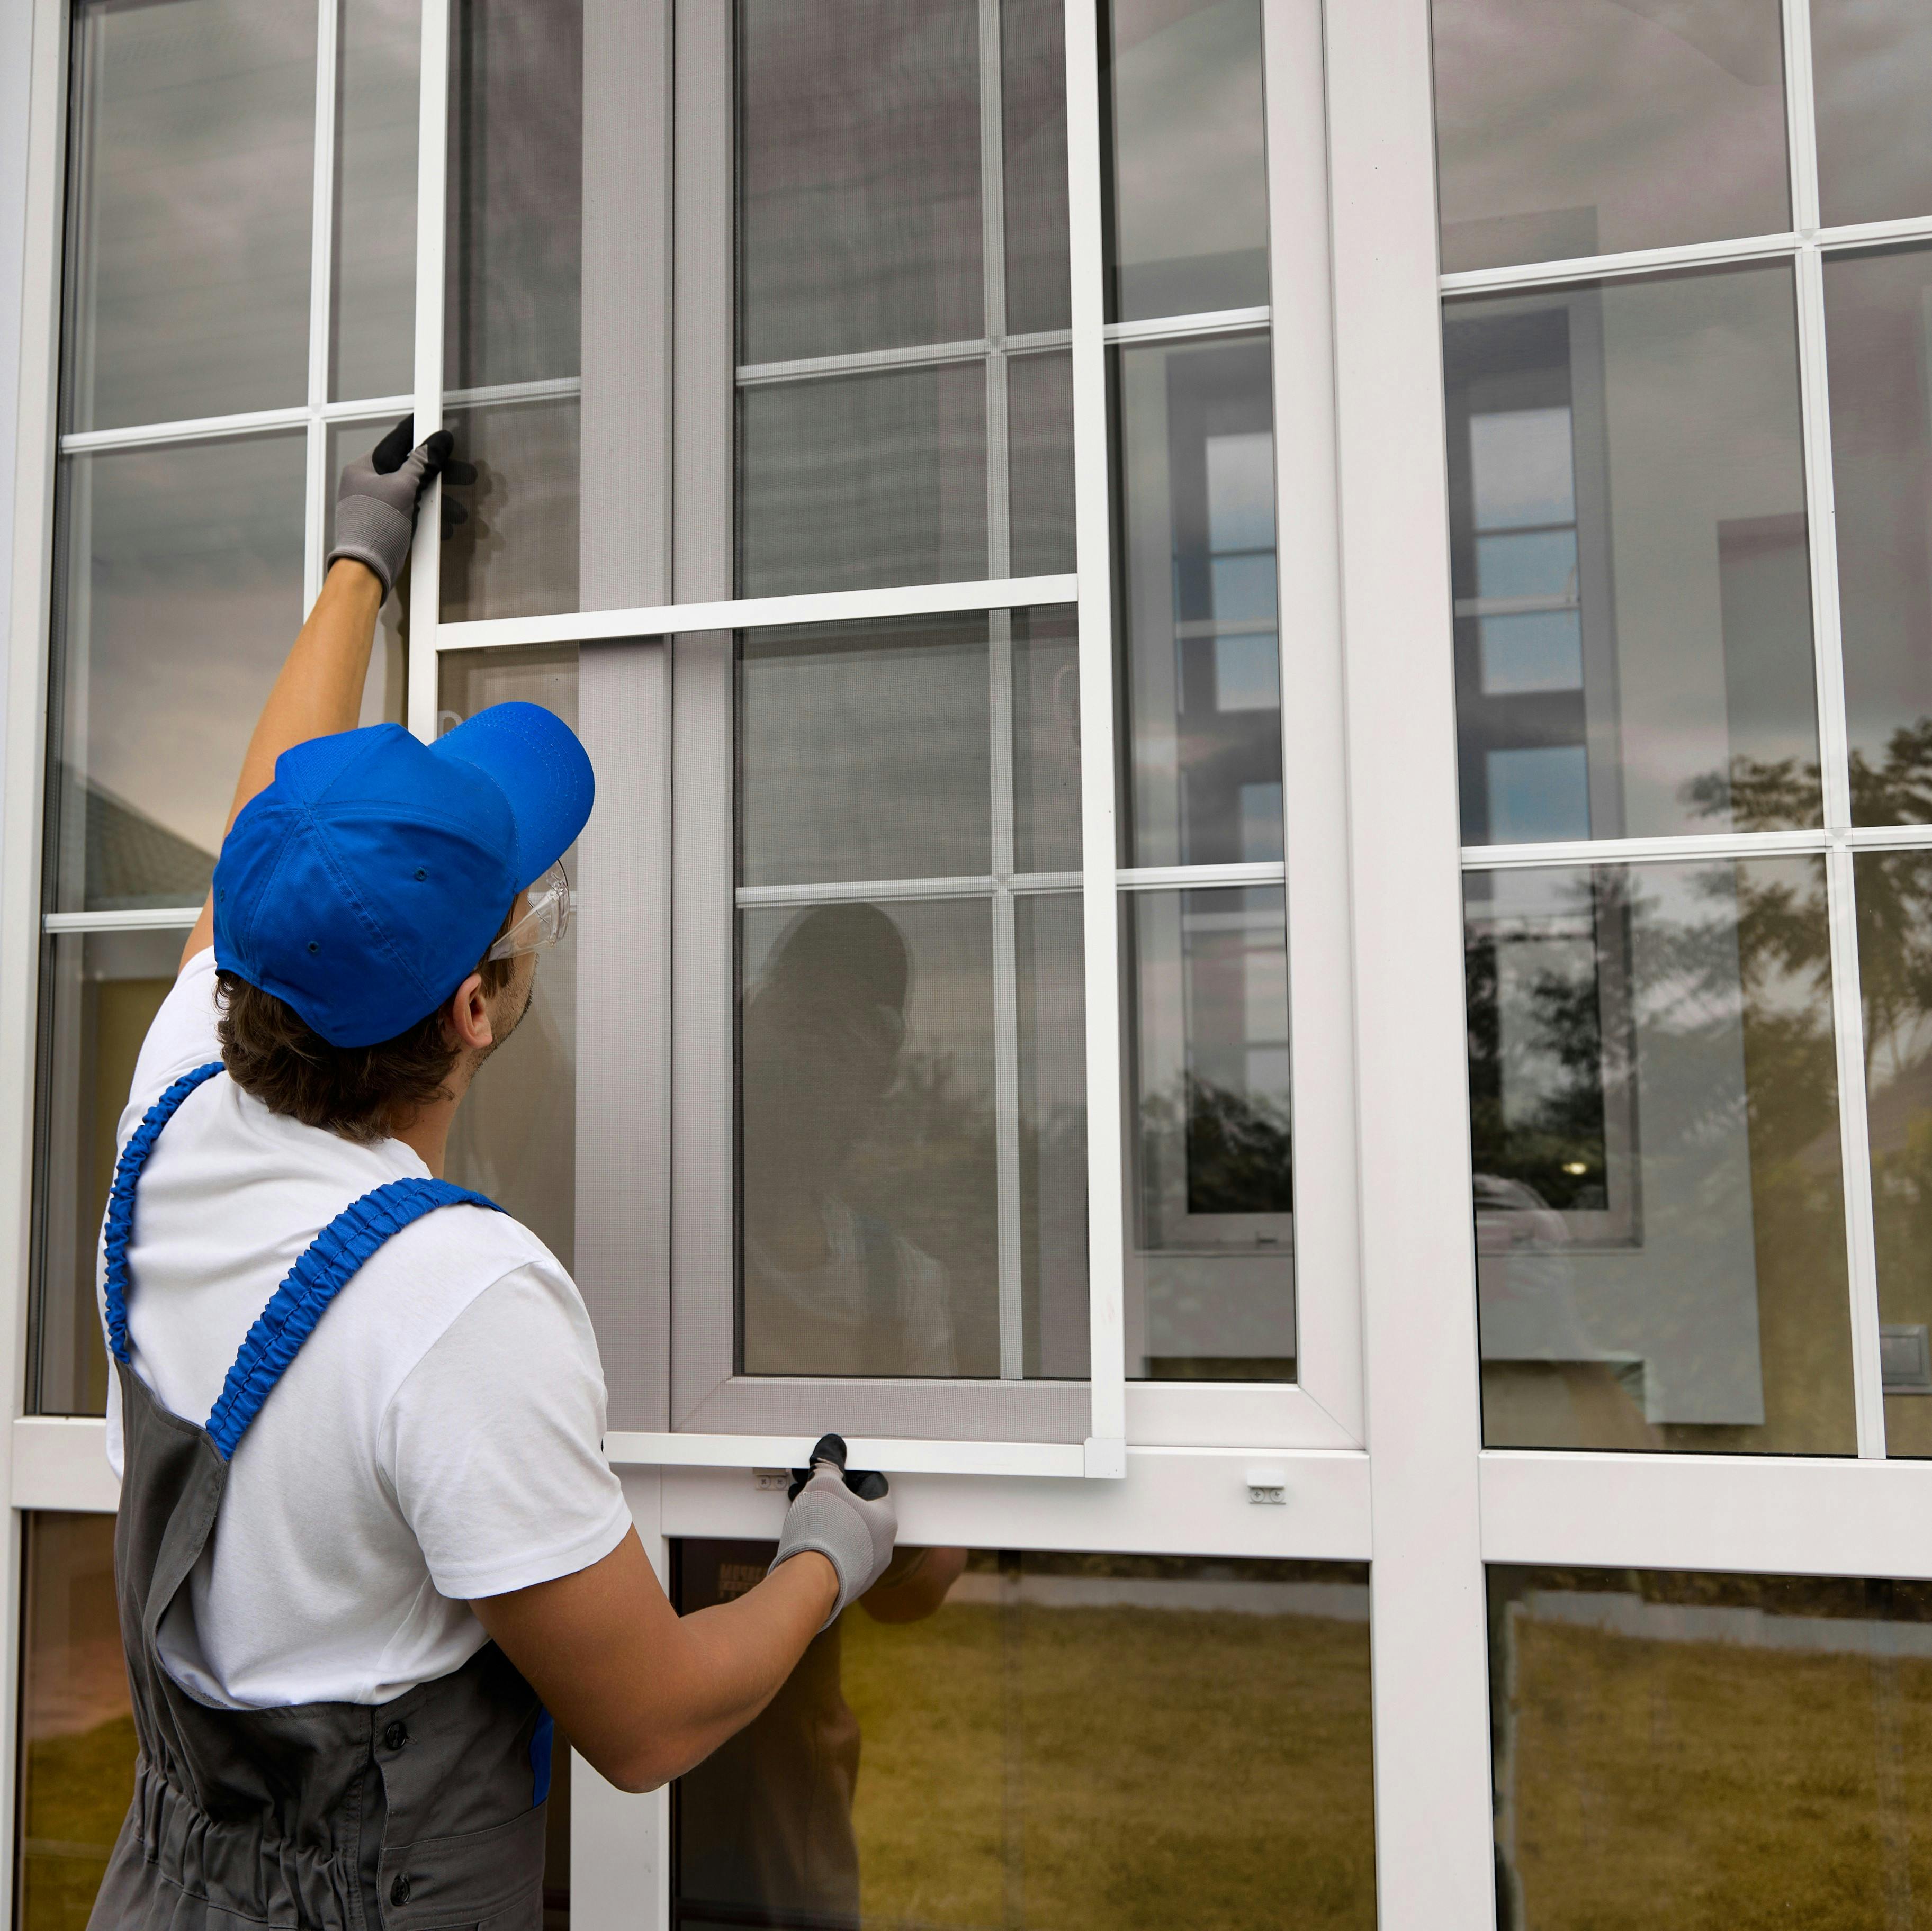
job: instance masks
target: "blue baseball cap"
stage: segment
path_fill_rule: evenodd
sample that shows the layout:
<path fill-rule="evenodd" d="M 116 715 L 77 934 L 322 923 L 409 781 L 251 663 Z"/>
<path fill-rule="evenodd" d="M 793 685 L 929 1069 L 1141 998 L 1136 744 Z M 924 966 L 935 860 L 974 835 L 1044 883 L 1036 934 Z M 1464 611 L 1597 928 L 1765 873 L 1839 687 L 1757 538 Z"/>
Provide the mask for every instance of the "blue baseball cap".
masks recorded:
<path fill-rule="evenodd" d="M 506 703 L 484 709 L 430 745 L 391 723 L 316 739 L 292 748 L 278 759 L 273 782 L 244 808 L 226 838 L 214 873 L 215 964 L 289 1004 L 324 1039 L 338 1047 L 368 1046 L 394 1038 L 447 1001 L 486 954 L 514 898 L 562 856 L 587 822 L 595 795 L 591 763 L 575 734 L 551 712 L 530 703 Z"/>

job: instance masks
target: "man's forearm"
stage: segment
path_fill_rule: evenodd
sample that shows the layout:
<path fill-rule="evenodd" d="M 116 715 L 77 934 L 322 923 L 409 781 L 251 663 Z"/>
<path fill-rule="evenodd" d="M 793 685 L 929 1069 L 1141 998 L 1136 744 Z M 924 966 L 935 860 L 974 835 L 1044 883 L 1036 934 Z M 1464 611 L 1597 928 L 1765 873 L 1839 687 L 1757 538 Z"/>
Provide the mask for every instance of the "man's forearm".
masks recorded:
<path fill-rule="evenodd" d="M 840 1583 L 831 1562 L 814 1551 L 800 1554 L 738 1599 L 680 1618 L 670 1608 L 634 1531 L 600 1562 L 570 1576 L 472 1604 L 484 1627 L 530 1679 L 575 1747 L 608 1780 L 628 1790 L 651 1789 L 687 1771 L 757 1716 L 770 1702 L 836 1603 Z"/>
<path fill-rule="evenodd" d="M 359 562 L 342 559 L 331 566 L 322 590 L 269 694 L 248 747 L 226 824 L 272 781 L 276 761 L 285 751 L 313 739 L 352 728 L 358 723 L 383 589 L 374 572 Z M 183 963 L 213 942 L 212 898 L 206 903 L 182 952 Z"/>

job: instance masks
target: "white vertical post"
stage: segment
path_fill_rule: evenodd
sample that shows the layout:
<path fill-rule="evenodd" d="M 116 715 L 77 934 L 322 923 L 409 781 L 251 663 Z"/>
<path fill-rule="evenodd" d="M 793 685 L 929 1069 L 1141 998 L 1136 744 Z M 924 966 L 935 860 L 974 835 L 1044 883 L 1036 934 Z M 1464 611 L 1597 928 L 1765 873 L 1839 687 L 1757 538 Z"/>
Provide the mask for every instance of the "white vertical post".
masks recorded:
<path fill-rule="evenodd" d="M 670 1805 L 668 1787 L 640 1795 L 618 1790 L 578 1755 L 572 1763 L 571 1921 L 574 1931 L 668 1931 L 671 1916 Z M 656 1469 L 625 1469 L 622 1479 L 639 1537 L 663 1587 L 669 1588 L 668 1545 L 662 1534 L 662 1476 Z"/>
<path fill-rule="evenodd" d="M 328 485 L 328 426 L 321 413 L 328 398 L 335 162 L 336 90 L 339 23 L 343 0 L 318 0 L 307 403 L 304 605 L 306 610 L 320 594 L 322 582 Z"/>
<path fill-rule="evenodd" d="M 1123 1172 L 1114 745 L 1113 643 L 1097 22 L 1095 0 L 1066 0 L 1067 144 L 1082 768 L 1091 1423 L 1086 1452 L 1088 1475 L 1116 1477 L 1125 1474 Z"/>
<path fill-rule="evenodd" d="M 422 0 L 422 46 L 418 119 L 417 237 L 413 388 L 414 433 L 418 442 L 442 425 L 442 406 L 450 0 Z M 407 718 L 409 729 L 426 741 L 434 736 L 438 683 L 436 645 L 440 591 L 440 479 L 423 493 L 411 555 Z"/>
<path fill-rule="evenodd" d="M 1346 824 L 1347 808 L 1340 565 L 1337 548 L 1334 355 L 1321 0 L 1264 0 L 1263 40 L 1268 183 L 1284 807 L 1294 1156 L 1294 1240 L 1298 1377 L 1304 1391 L 1356 1439 L 1363 1432 L 1360 1262 L 1358 1249 L 1353 985 Z"/>
<path fill-rule="evenodd" d="M 14 400 L 10 568 L 0 582 L 8 594 L 4 696 L 0 702 L 0 1417 L 10 1423 L 25 1405 L 32 1204 L 34 1080 L 40 952 L 40 866 L 56 439 L 68 17 L 65 0 L 38 0 L 10 9 L 0 32 L 0 101 L 26 106 L 17 122 L 0 115 L 0 139 L 14 149 L 11 165 L 0 165 L 0 182 L 22 184 L 18 361 L 0 366 Z M 0 1816 L 16 1816 L 24 1518 L 10 1509 L 0 1545 L 0 1598 L 8 1606 L 0 1627 Z M 0 1887 L 0 1931 L 13 1924 L 15 1886 Z M 12 1484 L 13 1447 L 0 1445 L 0 1480 Z"/>
<path fill-rule="evenodd" d="M 1364 1351 L 1375 1548 L 1371 1577 L 1378 1914 L 1383 1931 L 1494 1931 L 1493 1854 L 1479 1494 L 1479 1373 L 1467 1093 L 1448 528 L 1439 311 L 1430 10 L 1417 0 L 1330 0 L 1325 10 L 1331 154 L 1342 617 L 1348 641 L 1346 726 L 1356 985 Z"/>
<path fill-rule="evenodd" d="M 1820 220 L 1810 0 L 1784 0 L 1785 66 L 1792 226 L 1804 238 L 1795 259 L 1797 333 L 1810 573 L 1820 776 L 1825 825 L 1833 841 L 1826 859 L 1857 1445 L 1862 1459 L 1883 1458 L 1886 1439 L 1880 1312 L 1855 886 L 1856 862 L 1842 836 L 1852 826 L 1849 730 L 1844 683 L 1829 406 L 1823 259 L 1814 239 Z"/>

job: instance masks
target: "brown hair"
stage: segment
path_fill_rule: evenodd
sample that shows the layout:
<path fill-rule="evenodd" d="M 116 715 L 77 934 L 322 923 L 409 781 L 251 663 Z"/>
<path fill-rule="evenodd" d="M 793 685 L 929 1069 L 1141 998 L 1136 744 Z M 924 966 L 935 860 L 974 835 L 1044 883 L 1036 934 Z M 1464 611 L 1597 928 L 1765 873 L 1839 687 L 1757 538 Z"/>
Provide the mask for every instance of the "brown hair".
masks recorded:
<path fill-rule="evenodd" d="M 421 1108 L 439 1098 L 464 1049 L 451 1039 L 445 1024 L 446 1002 L 392 1039 L 364 1048 L 338 1048 L 320 1037 L 286 1002 L 222 970 L 216 976 L 221 1012 L 218 1032 L 225 1069 L 238 1086 L 275 1112 L 362 1144 L 386 1138 Z M 477 967 L 485 998 L 493 998 L 512 981 L 515 961 L 486 959 Z"/>

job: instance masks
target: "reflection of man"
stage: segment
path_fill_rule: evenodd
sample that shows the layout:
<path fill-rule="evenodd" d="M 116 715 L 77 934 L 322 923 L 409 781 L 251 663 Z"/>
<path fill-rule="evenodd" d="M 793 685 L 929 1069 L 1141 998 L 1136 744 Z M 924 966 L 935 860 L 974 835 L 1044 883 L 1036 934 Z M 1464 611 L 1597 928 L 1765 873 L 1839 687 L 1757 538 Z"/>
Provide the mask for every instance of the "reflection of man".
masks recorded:
<path fill-rule="evenodd" d="M 781 934 L 745 1004 L 743 1020 L 744 1350 L 746 1372 L 935 1377 L 954 1372 L 953 1351 L 944 1269 L 882 1221 L 854 1209 L 839 1192 L 855 1150 L 878 1126 L 904 1040 L 911 982 L 910 954 L 898 925 L 876 906 L 850 903 L 805 910 Z"/>
<path fill-rule="evenodd" d="M 756 1721 L 681 1782 L 679 1795 L 681 1918 L 689 1926 L 707 1924 L 709 1906 L 724 1921 L 780 1927 L 832 1927 L 858 1924 L 862 1876 L 853 1818 L 862 1740 L 858 1720 L 843 1694 L 841 1618 L 816 1638 L 778 1694 Z M 902 1625 L 936 1613 L 965 1565 L 963 1548 L 902 1550 L 860 1604 L 875 1623 Z M 682 1555 L 681 1609 L 686 1613 L 733 1599 L 763 1577 L 770 1554 L 770 1544 L 687 1543 Z"/>

